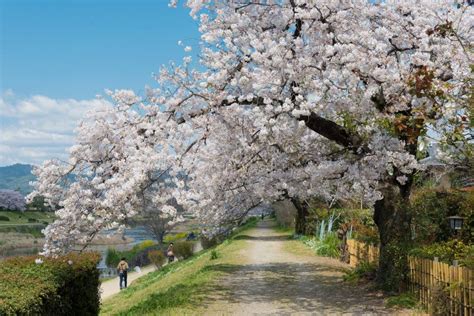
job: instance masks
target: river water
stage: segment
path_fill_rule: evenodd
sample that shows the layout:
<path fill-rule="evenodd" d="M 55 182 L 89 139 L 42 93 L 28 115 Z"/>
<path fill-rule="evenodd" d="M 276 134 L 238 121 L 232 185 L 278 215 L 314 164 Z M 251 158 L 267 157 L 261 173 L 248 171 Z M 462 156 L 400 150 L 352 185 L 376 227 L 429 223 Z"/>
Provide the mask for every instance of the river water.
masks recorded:
<path fill-rule="evenodd" d="M 131 249 L 134 245 L 138 244 L 146 240 L 154 240 L 154 236 L 147 232 L 143 226 L 138 226 L 129 228 L 124 231 L 124 235 L 128 240 L 132 240 L 131 242 L 122 244 L 113 244 L 93 245 L 89 245 L 85 250 L 96 251 L 100 253 L 102 258 L 98 266 L 99 269 L 104 270 L 107 268 L 105 264 L 105 259 L 106 253 L 108 248 L 114 248 L 118 250 L 127 250 Z M 38 244 L 38 245 L 34 247 L 22 248 L 17 248 L 6 250 L 0 253 L 0 258 L 6 258 L 15 256 L 30 255 L 38 254 L 41 250 L 42 245 Z M 103 233 L 104 235 L 113 234 L 114 231 L 104 231 Z"/>

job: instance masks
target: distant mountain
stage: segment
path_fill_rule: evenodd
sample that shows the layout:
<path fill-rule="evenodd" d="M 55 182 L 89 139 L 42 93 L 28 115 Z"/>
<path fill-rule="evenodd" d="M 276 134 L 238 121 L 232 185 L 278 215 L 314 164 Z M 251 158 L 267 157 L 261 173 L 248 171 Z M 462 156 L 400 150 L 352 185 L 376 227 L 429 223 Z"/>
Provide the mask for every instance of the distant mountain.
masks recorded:
<path fill-rule="evenodd" d="M 33 188 L 29 184 L 30 181 L 35 181 L 36 177 L 31 173 L 33 166 L 28 164 L 15 164 L 10 166 L 0 167 L 0 189 L 6 189 L 17 190 L 25 196 L 31 192 Z"/>

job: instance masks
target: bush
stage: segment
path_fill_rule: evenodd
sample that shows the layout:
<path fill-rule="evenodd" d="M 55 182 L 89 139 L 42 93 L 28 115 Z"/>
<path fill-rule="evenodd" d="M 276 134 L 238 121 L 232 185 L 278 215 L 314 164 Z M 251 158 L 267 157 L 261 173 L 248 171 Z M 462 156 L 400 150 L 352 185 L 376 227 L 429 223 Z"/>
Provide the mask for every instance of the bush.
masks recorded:
<path fill-rule="evenodd" d="M 10 221 L 10 218 L 6 216 L 2 215 L 0 215 L 0 221 Z"/>
<path fill-rule="evenodd" d="M 431 298 L 430 315 L 439 316 L 450 315 L 451 310 L 450 297 L 450 293 L 449 288 L 445 287 L 441 284 L 436 284 L 431 290 Z"/>
<path fill-rule="evenodd" d="M 448 191 L 429 189 L 419 189 L 412 194 L 411 201 L 412 222 L 414 234 L 414 242 L 417 244 L 428 244 L 446 241 L 452 238 L 453 233 L 450 227 L 447 217 L 457 215 L 464 218 L 464 223 L 462 228 L 458 235 L 459 239 L 466 243 L 474 243 L 474 210 L 472 206 L 474 203 L 474 192 L 465 192 L 452 190 Z"/>
<path fill-rule="evenodd" d="M 146 240 L 135 246 L 134 247 L 137 251 L 141 251 L 148 248 L 155 246 L 157 243 L 155 241 L 151 240 Z"/>
<path fill-rule="evenodd" d="M 175 243 L 174 244 L 174 250 L 175 256 L 179 258 L 186 259 L 192 256 L 193 255 L 193 251 L 194 245 L 192 242 L 188 241 L 179 241 Z"/>
<path fill-rule="evenodd" d="M 109 267 L 111 267 L 115 268 L 118 264 L 120 261 L 122 255 L 123 257 L 122 253 L 117 250 L 113 248 L 109 248 L 107 249 L 106 258 L 106 265 Z"/>
<path fill-rule="evenodd" d="M 108 248 L 106 256 L 106 264 L 108 267 L 115 268 L 118 264 L 121 258 L 125 257 L 130 267 L 139 266 L 145 266 L 151 264 L 151 261 L 149 260 L 148 253 L 152 250 L 162 250 L 162 248 L 153 241 L 145 241 L 135 246 L 131 250 L 120 251 L 113 248 Z"/>
<path fill-rule="evenodd" d="M 413 308 L 417 306 L 418 302 L 417 298 L 411 293 L 410 292 L 406 292 L 399 295 L 389 297 L 387 300 L 386 306 L 389 308 L 395 307 L 404 308 Z"/>
<path fill-rule="evenodd" d="M 212 250 L 211 253 L 210 259 L 213 260 L 215 260 L 219 258 L 220 257 L 219 253 L 215 250 Z"/>
<path fill-rule="evenodd" d="M 321 240 L 315 237 L 309 238 L 303 238 L 303 242 L 308 246 L 314 250 L 318 255 L 323 256 L 337 258 L 340 256 L 340 241 L 335 233 L 329 233 Z"/>
<path fill-rule="evenodd" d="M 457 260 L 459 264 L 467 267 L 473 269 L 474 267 L 474 244 L 465 245 L 462 241 L 456 240 L 450 240 L 452 241 L 438 243 L 423 247 L 415 248 L 410 251 L 410 255 L 422 258 L 433 259 L 438 256 L 439 261 L 445 262 L 452 265 L 453 260 Z"/>
<path fill-rule="evenodd" d="M 99 311 L 100 300 L 99 289 L 99 272 L 96 267 L 101 257 L 98 253 L 84 253 L 82 254 L 69 254 L 55 259 L 49 258 L 42 258 L 43 262 L 39 264 L 35 263 L 36 256 L 22 257 L 16 257 L 4 260 L 0 266 L 0 315 L 97 315 Z"/>
<path fill-rule="evenodd" d="M 37 223 L 38 221 L 38 220 L 33 218 L 29 218 L 27 219 L 28 223 Z"/>
<path fill-rule="evenodd" d="M 172 235 L 166 235 L 163 241 L 165 243 L 169 243 L 174 242 L 179 240 L 184 239 L 187 237 L 188 233 L 186 232 L 182 232 Z"/>
<path fill-rule="evenodd" d="M 154 264 L 158 269 L 166 262 L 166 257 L 162 251 L 158 250 L 152 250 L 148 252 L 148 257 L 150 262 Z"/>
<path fill-rule="evenodd" d="M 370 281 L 375 280 L 377 269 L 377 263 L 362 262 L 359 264 L 353 269 L 348 272 L 343 277 L 344 281 L 352 283 L 357 283 L 361 281 Z"/>

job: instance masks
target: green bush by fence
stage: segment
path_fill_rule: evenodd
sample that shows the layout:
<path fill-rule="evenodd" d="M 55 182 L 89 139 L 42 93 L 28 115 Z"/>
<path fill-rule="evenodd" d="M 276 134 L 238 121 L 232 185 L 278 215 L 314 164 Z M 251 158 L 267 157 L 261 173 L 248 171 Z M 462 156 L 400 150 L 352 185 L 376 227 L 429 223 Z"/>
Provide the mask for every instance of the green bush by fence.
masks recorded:
<path fill-rule="evenodd" d="M 193 249 L 194 245 L 193 242 L 187 241 L 179 241 L 175 243 L 174 244 L 174 251 L 175 255 L 179 258 L 186 259 L 192 256 L 193 254 Z"/>
<path fill-rule="evenodd" d="M 70 254 L 56 258 L 41 258 L 41 264 L 34 261 L 40 257 L 35 256 L 21 257 L 16 257 L 3 261 L 0 266 L 0 315 L 97 315 L 99 311 L 100 300 L 99 289 L 99 272 L 96 267 L 101 257 L 98 253 L 85 253 L 83 254 Z"/>

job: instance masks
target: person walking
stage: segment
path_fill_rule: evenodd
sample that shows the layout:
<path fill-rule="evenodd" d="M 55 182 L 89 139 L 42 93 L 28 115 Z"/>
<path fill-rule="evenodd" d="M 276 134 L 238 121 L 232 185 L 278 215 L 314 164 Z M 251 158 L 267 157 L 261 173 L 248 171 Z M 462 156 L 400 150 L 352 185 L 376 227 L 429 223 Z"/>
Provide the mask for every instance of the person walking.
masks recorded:
<path fill-rule="evenodd" d="M 120 283 L 119 281 L 120 289 L 127 288 L 127 274 L 129 267 L 125 257 L 122 257 L 117 267 L 117 271 L 119 275 Z"/>
<path fill-rule="evenodd" d="M 168 263 L 169 263 L 173 262 L 175 258 L 173 248 L 174 247 L 173 243 L 170 243 L 168 247 L 166 255 L 167 255 L 168 259 Z"/>

